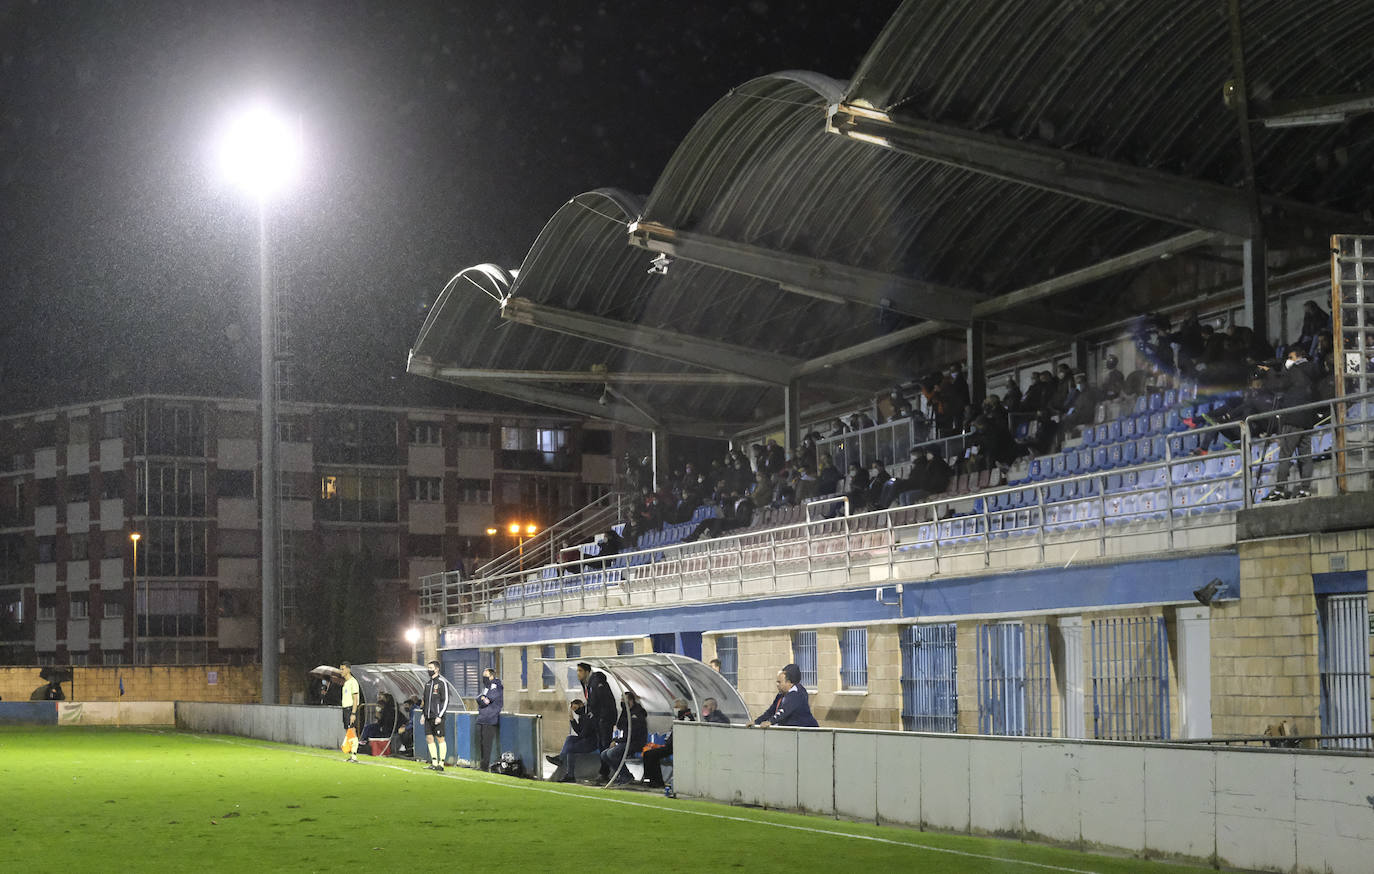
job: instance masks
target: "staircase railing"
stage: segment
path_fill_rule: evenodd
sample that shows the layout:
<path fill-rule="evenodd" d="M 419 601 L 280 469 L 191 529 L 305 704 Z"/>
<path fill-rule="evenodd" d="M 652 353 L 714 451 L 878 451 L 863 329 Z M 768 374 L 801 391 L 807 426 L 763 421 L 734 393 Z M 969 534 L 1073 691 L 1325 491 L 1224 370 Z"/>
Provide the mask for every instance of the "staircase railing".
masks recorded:
<path fill-rule="evenodd" d="M 517 572 L 523 567 L 535 567 L 560 561 L 557 553 L 559 544 L 579 544 L 592 540 L 595 535 L 604 531 L 625 518 L 626 494 L 618 491 L 608 493 L 550 525 L 532 536 L 524 539 L 519 544 L 477 568 L 476 576 L 487 577 Z"/>

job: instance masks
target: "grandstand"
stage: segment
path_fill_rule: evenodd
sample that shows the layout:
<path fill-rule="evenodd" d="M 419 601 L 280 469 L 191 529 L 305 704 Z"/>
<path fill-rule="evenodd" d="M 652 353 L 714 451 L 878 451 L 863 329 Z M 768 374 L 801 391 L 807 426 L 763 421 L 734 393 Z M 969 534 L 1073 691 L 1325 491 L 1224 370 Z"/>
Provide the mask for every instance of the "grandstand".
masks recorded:
<path fill-rule="evenodd" d="M 497 575 L 437 574 L 422 580 L 422 612 L 437 626 L 440 657 L 456 681 L 499 663 L 515 709 L 553 714 L 560 708 L 541 662 L 649 650 L 717 659 L 753 709 L 766 705 L 780 664 L 798 663 L 822 726 L 1009 736 L 1144 741 L 1243 739 L 1283 731 L 1318 747 L 1370 748 L 1369 594 L 1371 406 L 1365 291 L 1373 145 L 1369 97 L 1352 98 L 1373 71 L 1361 38 L 1374 20 L 1368 4 L 1231 3 L 1232 15 L 1175 0 L 1097 8 L 1037 0 L 1008 12 L 978 3 L 907 0 L 847 82 L 795 70 L 742 83 L 703 114 L 646 197 L 604 188 L 574 196 L 552 216 L 517 271 L 484 264 L 461 271 L 438 298 L 410 353 L 409 371 L 654 433 L 661 480 L 672 435 L 723 437 L 740 447 L 777 435 L 785 448 L 896 385 L 933 420 L 915 389 L 923 374 L 962 362 L 974 406 L 1004 379 L 1019 383 L 1059 364 L 1098 375 L 1108 355 L 1143 359 L 1159 384 L 1096 403 L 1089 422 L 1007 465 L 973 465 L 966 434 L 930 434 L 923 419 L 901 417 L 819 439 L 839 470 L 880 460 L 900 479 L 909 449 L 924 446 L 963 466 L 944 494 L 871 511 L 852 505 L 847 491 L 756 514 L 749 527 L 707 540 L 686 540 L 713 507 L 654 531 L 607 560 L 589 542 L 557 563 Z M 1143 312 L 1174 320 L 1191 311 L 1219 335 L 1249 338 L 1243 360 L 1282 371 L 1274 347 L 1298 340 L 1307 301 L 1333 310 L 1332 381 L 1319 398 L 1233 413 L 1245 386 L 1182 364 L 1131 326 Z M 1301 498 L 1283 489 L 1283 437 L 1298 446 Z M 1002 15 L 1037 27 L 998 26 Z"/>

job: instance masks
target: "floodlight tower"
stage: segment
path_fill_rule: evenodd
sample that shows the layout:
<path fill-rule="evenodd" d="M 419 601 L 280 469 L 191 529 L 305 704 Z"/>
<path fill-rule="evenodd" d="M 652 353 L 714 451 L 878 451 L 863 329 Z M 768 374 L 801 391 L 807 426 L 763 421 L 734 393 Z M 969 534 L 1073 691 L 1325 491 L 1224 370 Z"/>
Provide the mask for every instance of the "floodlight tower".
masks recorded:
<path fill-rule="evenodd" d="M 219 143 L 219 165 L 226 179 L 255 199 L 258 207 L 261 347 L 260 400 L 261 407 L 260 480 L 262 542 L 261 569 L 262 581 L 262 703 L 273 704 L 278 702 L 279 609 L 277 587 L 277 520 L 278 482 L 276 458 L 275 310 L 272 290 L 269 239 L 269 205 L 299 177 L 303 154 L 299 124 L 264 101 L 255 101 L 227 118 Z"/>

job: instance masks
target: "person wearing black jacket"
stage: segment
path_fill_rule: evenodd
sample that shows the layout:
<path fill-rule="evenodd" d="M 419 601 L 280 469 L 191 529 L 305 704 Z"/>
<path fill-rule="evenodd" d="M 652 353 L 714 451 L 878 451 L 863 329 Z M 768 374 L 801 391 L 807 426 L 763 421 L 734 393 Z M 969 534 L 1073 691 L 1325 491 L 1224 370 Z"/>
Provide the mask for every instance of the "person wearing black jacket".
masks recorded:
<path fill-rule="evenodd" d="M 661 788 L 664 784 L 662 769 L 662 761 L 673 754 L 673 735 L 669 731 L 664 746 L 644 751 L 642 756 L 643 766 L 643 782 L 654 788 Z M 674 700 L 673 705 L 675 709 L 675 720 L 682 721 L 695 721 L 694 715 L 684 700 L 679 698 Z"/>
<path fill-rule="evenodd" d="M 448 684 L 441 675 L 439 662 L 432 660 L 426 666 L 430 677 L 424 689 L 423 698 L 423 718 L 426 729 L 426 738 L 430 754 L 430 764 L 426 766 L 427 770 L 442 772 L 446 758 L 446 743 L 444 727 L 444 721 L 449 702 L 449 691 Z"/>
<path fill-rule="evenodd" d="M 593 671 L 589 663 L 582 662 L 577 665 L 577 674 L 582 686 L 588 710 L 594 723 L 598 751 L 603 751 L 610 747 L 616 720 L 616 704 L 614 695 L 603 672 Z"/>
<path fill-rule="evenodd" d="M 624 760 L 638 751 L 642 751 L 647 739 L 647 713 L 635 692 L 627 689 L 623 694 L 616 726 L 622 733 L 621 739 L 601 753 L 603 772 L 610 774 L 609 780 L 616 785 L 623 785 L 631 781 L 628 771 L 623 764 Z"/>
<path fill-rule="evenodd" d="M 706 698 L 702 703 L 702 716 L 704 722 L 720 724 L 730 724 L 730 720 L 724 713 L 720 711 L 717 699 L 713 698 Z"/>
<path fill-rule="evenodd" d="M 582 699 L 576 699 L 571 702 L 569 710 L 570 732 L 566 739 L 558 756 L 546 756 L 546 760 L 559 768 L 551 778 L 557 782 L 574 782 L 573 755 L 580 753 L 594 753 L 598 752 L 596 734 L 596 722 L 587 709 Z"/>
<path fill-rule="evenodd" d="M 491 667 L 483 671 L 483 689 L 477 700 L 479 707 L 476 723 L 479 731 L 479 769 L 488 771 L 494 763 L 493 755 L 498 744 L 500 715 L 503 705 L 503 686 Z"/>
<path fill-rule="evenodd" d="M 1281 414 L 1278 426 L 1279 459 L 1275 475 L 1275 486 L 1265 501 L 1282 500 L 1291 497 L 1304 498 L 1310 496 L 1309 487 L 1313 472 L 1313 463 L 1307 431 L 1313 427 L 1321 415 L 1321 408 L 1312 408 Z M 1283 372 L 1278 379 L 1281 406 L 1287 408 L 1309 404 L 1319 400 L 1317 385 L 1319 375 L 1301 345 L 1295 344 L 1288 348 Z M 1298 488 L 1291 494 L 1286 487 L 1292 465 L 1292 456 L 1296 456 L 1298 468 Z"/>

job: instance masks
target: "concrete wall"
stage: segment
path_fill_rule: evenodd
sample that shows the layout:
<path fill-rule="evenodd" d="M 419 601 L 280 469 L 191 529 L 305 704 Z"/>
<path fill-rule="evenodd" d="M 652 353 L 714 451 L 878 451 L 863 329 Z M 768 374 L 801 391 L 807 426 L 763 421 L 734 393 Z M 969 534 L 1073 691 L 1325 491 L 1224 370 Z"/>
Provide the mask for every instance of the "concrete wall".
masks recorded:
<path fill-rule="evenodd" d="M 178 729 L 232 735 L 327 749 L 338 749 L 344 735 L 339 709 L 334 707 L 276 706 L 177 701 L 175 711 L 175 723 Z"/>
<path fill-rule="evenodd" d="M 0 724 L 37 724 L 70 726 L 95 725 L 127 726 L 174 725 L 174 706 L 172 702 L 0 702 Z"/>
<path fill-rule="evenodd" d="M 930 829 L 1000 835 L 1266 871 L 1367 874 L 1374 827 L 1369 791 L 1374 785 L 1374 757 L 1263 748 L 1214 748 L 828 730 L 749 729 L 688 723 L 675 726 L 674 787 L 680 795 Z"/>

